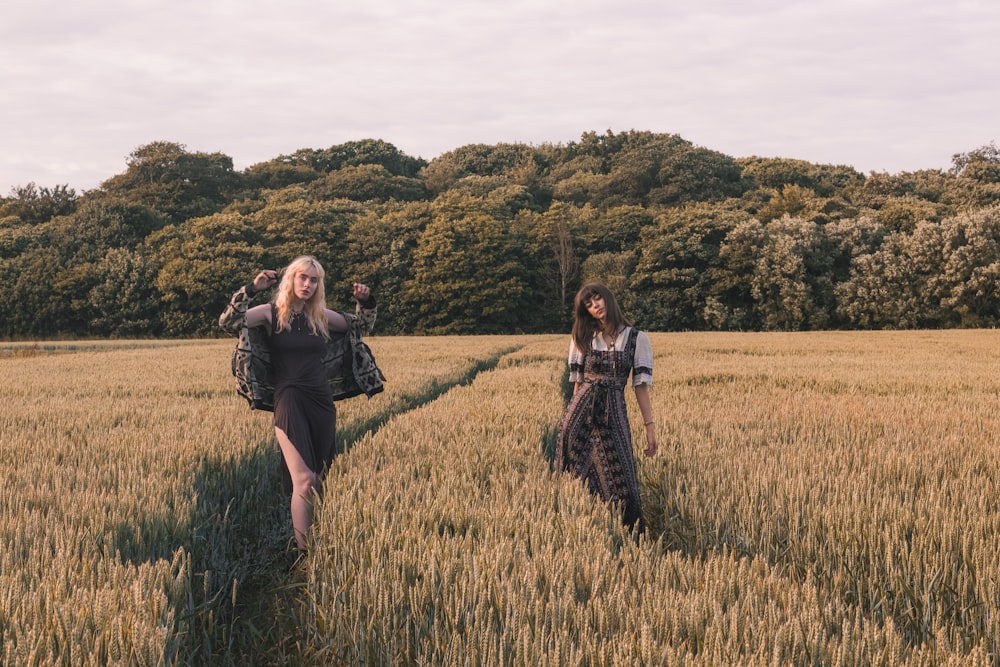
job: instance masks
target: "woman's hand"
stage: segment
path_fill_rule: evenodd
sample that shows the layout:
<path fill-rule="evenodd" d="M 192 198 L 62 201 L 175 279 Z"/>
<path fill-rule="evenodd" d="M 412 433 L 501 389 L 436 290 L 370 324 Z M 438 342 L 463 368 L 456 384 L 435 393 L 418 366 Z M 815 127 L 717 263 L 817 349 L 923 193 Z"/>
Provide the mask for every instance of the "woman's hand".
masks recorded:
<path fill-rule="evenodd" d="M 359 283 L 353 283 L 353 295 L 356 300 L 360 302 L 364 302 L 368 300 L 371 294 L 370 288 L 366 285 Z"/>
<path fill-rule="evenodd" d="M 652 423 L 645 425 L 647 445 L 644 451 L 645 457 L 653 457 L 657 452 L 658 447 L 657 445 L 655 429 L 655 424 Z"/>
<path fill-rule="evenodd" d="M 278 283 L 277 272 L 274 270 L 262 270 L 257 275 L 252 282 L 253 286 L 256 291 L 261 291 L 273 286 Z"/>

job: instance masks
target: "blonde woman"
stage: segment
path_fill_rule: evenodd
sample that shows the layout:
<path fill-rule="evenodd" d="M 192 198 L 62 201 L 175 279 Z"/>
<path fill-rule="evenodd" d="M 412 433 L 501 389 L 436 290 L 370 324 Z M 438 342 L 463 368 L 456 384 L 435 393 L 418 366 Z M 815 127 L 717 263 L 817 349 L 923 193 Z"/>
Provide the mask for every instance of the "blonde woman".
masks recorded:
<path fill-rule="evenodd" d="M 370 331 L 375 317 L 375 304 L 368 286 L 355 282 L 352 293 L 358 304 L 356 316 L 332 310 L 326 306 L 323 266 L 312 256 L 301 256 L 290 263 L 281 273 L 273 270 L 261 270 L 250 283 L 236 292 L 219 321 L 223 328 L 240 335 L 233 366 L 240 390 L 254 408 L 273 410 L 275 434 L 282 454 L 285 489 L 291 493 L 291 515 L 296 544 L 304 549 L 313 513 L 312 492 L 319 492 L 323 473 L 335 456 L 336 399 L 363 393 L 370 395 L 381 390 L 383 378 L 361 336 Z M 278 285 L 269 303 L 248 308 L 249 301 L 258 293 Z M 348 367 L 350 377 L 343 377 Z"/>

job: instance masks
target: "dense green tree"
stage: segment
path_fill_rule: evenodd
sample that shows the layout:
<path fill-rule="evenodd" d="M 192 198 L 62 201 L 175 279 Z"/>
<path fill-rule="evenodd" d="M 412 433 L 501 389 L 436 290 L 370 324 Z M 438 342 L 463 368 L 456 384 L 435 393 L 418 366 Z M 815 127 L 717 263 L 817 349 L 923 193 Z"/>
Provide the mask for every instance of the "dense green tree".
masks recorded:
<path fill-rule="evenodd" d="M 14 286 L 17 302 L 6 315 L 14 328 L 6 335 L 104 335 L 109 332 L 93 329 L 91 322 L 100 316 L 90 298 L 90 290 L 107 278 L 100 273 L 100 262 L 111 249 L 130 249 L 140 244 L 146 235 L 164 224 L 165 216 L 145 206 L 101 198 L 84 200 L 72 214 L 53 218 L 45 223 L 33 225 L 0 226 L 0 248 L 8 260 L 8 279 Z"/>
<path fill-rule="evenodd" d="M 29 184 L 0 199 L 0 266 L 14 299 L 0 306 L 0 335 L 184 336 L 215 331 L 214 320 L 232 289 L 262 267 L 280 268 L 297 254 L 315 254 L 325 266 L 331 306 L 350 308 L 350 282 L 361 279 L 375 287 L 381 306 L 380 331 L 396 333 L 566 330 L 570 297 L 588 276 L 613 285 L 630 314 L 648 328 L 796 329 L 826 327 L 991 326 L 996 325 L 996 202 L 1000 202 L 1000 152 L 995 143 L 954 156 L 952 169 L 863 176 L 852 168 L 776 158 L 731 158 L 668 133 L 590 131 L 569 144 L 477 144 L 460 147 L 430 162 L 408 156 L 386 142 L 371 139 L 280 156 L 236 174 L 226 155 L 188 152 L 183 146 L 163 141 L 141 146 L 130 156 L 126 172 L 79 196 L 64 185 L 51 190 Z"/>
<path fill-rule="evenodd" d="M 234 172 L 232 158 L 220 153 L 188 152 L 184 146 L 173 142 L 158 141 L 139 147 L 129 157 L 126 171 L 105 181 L 100 188 L 105 193 L 153 208 L 166 214 L 175 222 L 212 214 L 221 211 L 240 188 L 240 176 Z"/>
<path fill-rule="evenodd" d="M 933 327 L 943 325 L 946 315 L 942 309 L 942 300 L 949 291 L 941 273 L 945 262 L 945 235 L 941 224 L 922 222 L 917 224 L 912 233 L 896 232 L 889 234 L 875 252 L 857 256 L 852 264 L 851 277 L 835 287 L 839 312 L 852 326 L 860 328 L 900 328 Z"/>
<path fill-rule="evenodd" d="M 25 223 L 19 217 L 11 216 L 4 218 L 0 218 L 0 259 L 16 257 L 24 252 L 45 242 L 45 231 L 42 226 Z"/>
<path fill-rule="evenodd" d="M 755 211 L 755 216 L 762 224 L 788 216 L 812 220 L 818 213 L 823 201 L 816 197 L 814 192 L 802 186 L 792 184 L 782 186 L 780 190 L 772 190 L 768 192 L 768 201 Z"/>
<path fill-rule="evenodd" d="M 611 166 L 611 158 L 624 149 L 627 143 L 636 132 L 632 131 L 616 133 L 609 129 L 602 133 L 592 131 L 584 132 L 578 142 L 569 142 L 563 151 L 567 159 L 571 159 L 581 156 L 589 156 L 599 159 L 602 164 L 601 173 L 609 173 Z M 641 133 L 646 136 L 651 133 Z"/>
<path fill-rule="evenodd" d="M 955 176 L 961 176 L 987 182 L 1000 182 L 1000 149 L 994 141 L 965 153 L 960 153 L 953 155 L 950 173 Z"/>
<path fill-rule="evenodd" d="M 433 203 L 434 209 L 442 214 L 460 216 L 470 200 L 476 202 L 476 208 L 483 213 L 494 218 L 510 221 L 522 210 L 537 210 L 533 197 L 525 186 L 507 185 L 487 190 L 481 195 L 471 194 L 460 189 L 436 198 Z"/>
<path fill-rule="evenodd" d="M 413 276 L 404 289 L 406 299 L 415 304 L 418 321 L 414 329 L 416 333 L 439 334 L 497 333 L 533 331 L 536 327 L 529 307 L 532 301 L 522 255 L 525 245 L 524 239 L 514 235 L 509 221 L 490 215 L 490 203 L 462 195 L 445 195 L 434 203 L 432 219 L 420 236 L 418 245 L 413 254 Z"/>
<path fill-rule="evenodd" d="M 598 201 L 602 200 L 609 187 L 610 177 L 606 174 L 593 172 L 585 169 L 581 169 L 555 182 L 552 189 L 552 195 L 554 200 L 566 202 L 579 206 L 588 205 L 593 201 Z"/>
<path fill-rule="evenodd" d="M 278 190 L 293 185 L 308 184 L 323 177 L 324 173 L 310 165 L 287 162 L 280 158 L 249 166 L 243 173 L 244 185 L 251 190 Z"/>
<path fill-rule="evenodd" d="M 73 332 L 83 333 L 85 324 L 77 319 L 73 310 L 66 305 L 75 295 L 66 293 L 53 287 L 59 281 L 65 270 L 57 250 L 43 246 L 31 248 L 18 256 L 0 261 L 0 267 L 6 286 L 6 296 L 0 302 L 0 335 L 10 338 L 49 338 Z"/>
<path fill-rule="evenodd" d="M 828 325 L 834 306 L 833 286 L 831 274 L 832 256 L 821 225 L 811 221 L 787 216 L 766 225 L 765 243 L 751 279 L 752 290 L 763 327 L 768 329 L 789 330 L 803 330 L 824 328 Z"/>
<path fill-rule="evenodd" d="M 779 191 L 788 186 L 795 186 L 811 190 L 817 197 L 829 197 L 862 185 L 865 180 L 864 175 L 849 166 L 820 165 L 801 160 L 778 158 L 751 157 L 734 160 L 741 170 L 741 177 L 745 188 Z"/>
<path fill-rule="evenodd" d="M 915 172 L 904 172 L 899 174 L 873 173 L 859 186 L 844 190 L 853 204 L 872 212 L 877 211 L 891 201 L 900 199 L 907 200 L 915 199 L 936 205 L 938 211 L 937 220 L 954 213 L 961 199 L 959 187 L 955 178 L 939 170 L 924 170 Z"/>
<path fill-rule="evenodd" d="M 58 295 L 61 306 L 61 318 L 56 325 L 60 332 L 71 333 L 76 336 L 102 336 L 107 334 L 103 331 L 96 331 L 93 327 L 93 322 L 100 316 L 91 297 L 92 291 L 105 277 L 99 274 L 98 261 L 89 261 L 74 264 L 64 268 L 46 289 L 50 290 L 52 295 Z"/>
<path fill-rule="evenodd" d="M 15 216 L 25 223 L 35 224 L 47 222 L 54 217 L 68 215 L 74 212 L 78 201 L 78 197 L 75 191 L 67 185 L 60 185 L 53 188 L 39 187 L 32 182 L 25 186 L 12 187 L 10 198 L 0 198 L 0 219 L 10 216 Z"/>
<path fill-rule="evenodd" d="M 164 215 L 145 206 L 104 198 L 84 199 L 73 214 L 56 217 L 42 224 L 32 225 L 21 224 L 8 230 L 0 229 L 0 247 L 5 246 L 2 241 L 7 240 L 6 253 L 11 271 L 10 280 L 18 282 L 15 287 L 18 303 L 10 314 L 14 321 L 24 324 L 30 319 L 37 318 L 39 323 L 21 331 L 33 331 L 38 335 L 96 335 L 104 335 L 105 331 L 94 331 L 91 322 L 99 316 L 90 298 L 90 291 L 106 278 L 100 274 L 99 264 L 111 249 L 131 249 L 140 244 L 149 232 L 162 226 L 166 220 Z"/>
<path fill-rule="evenodd" d="M 760 328 L 761 322 L 755 304 L 755 299 L 750 278 L 756 270 L 756 265 L 766 238 L 765 226 L 755 219 L 750 219 L 739 222 L 728 233 L 719 248 L 718 260 L 719 268 L 711 287 L 711 292 L 706 298 L 705 318 L 712 328 L 727 330 L 752 330 Z"/>
<path fill-rule="evenodd" d="M 970 213 L 964 213 L 946 221 L 942 226 L 948 240 L 942 278 L 947 287 L 947 292 L 942 299 L 942 306 L 951 312 L 951 322 L 958 326 L 969 327 L 995 327 L 1000 321 L 1000 205 Z"/>
<path fill-rule="evenodd" d="M 857 219 L 845 219 L 827 223 L 821 227 L 826 239 L 826 246 L 831 254 L 830 273 L 834 284 L 839 284 L 849 279 L 853 264 L 858 257 L 873 253 L 880 248 L 886 235 L 891 231 L 879 222 L 869 217 L 864 217 Z"/>
<path fill-rule="evenodd" d="M 378 166 L 393 176 L 416 178 L 423 167 L 427 164 L 425 160 L 408 156 L 389 143 L 381 140 L 367 139 L 332 146 L 325 149 L 301 149 L 289 155 L 284 155 L 248 167 L 244 173 L 247 185 L 256 189 L 280 189 L 290 185 L 307 184 L 322 178 L 327 174 L 347 167 Z"/>
<path fill-rule="evenodd" d="M 167 225 L 170 219 L 164 214 L 147 206 L 126 200 L 100 197 L 83 201 L 73 214 L 52 219 L 45 227 L 47 240 L 60 254 L 67 265 L 96 261 L 112 248 L 133 248 L 140 244 L 149 234 Z"/>
<path fill-rule="evenodd" d="M 94 279 L 88 293 L 90 317 L 87 328 L 92 335 L 103 337 L 141 337 L 156 336 L 162 333 L 159 320 L 159 294 L 156 289 L 155 282 L 158 267 L 139 252 L 123 248 L 111 248 L 93 267 Z"/>
<path fill-rule="evenodd" d="M 725 208 L 719 205 L 699 204 L 660 212 L 654 225 L 643 229 L 635 271 L 630 280 L 632 291 L 643 296 L 635 303 L 634 312 L 641 316 L 647 327 L 659 330 L 703 329 L 710 324 L 706 312 L 710 298 L 721 296 L 719 248 L 727 236 L 738 224 L 749 221 L 749 214 Z"/>
<path fill-rule="evenodd" d="M 721 267 L 719 285 L 728 287 L 726 298 L 711 299 L 708 310 L 711 319 L 721 328 L 761 328 L 771 330 L 800 330 L 826 327 L 834 310 L 833 264 L 830 245 L 825 237 L 822 226 L 814 222 L 790 217 L 785 217 L 765 225 L 755 219 L 738 224 L 727 236 L 720 249 Z"/>
<path fill-rule="evenodd" d="M 699 201 L 714 202 L 741 195 L 743 189 L 740 179 L 740 170 L 731 156 L 686 143 L 669 152 L 662 161 L 657 176 L 658 185 L 650 190 L 647 199 L 650 206 L 670 206 Z"/>
<path fill-rule="evenodd" d="M 282 267 L 297 256 L 305 254 L 315 256 L 325 269 L 327 288 L 333 297 L 340 298 L 346 289 L 345 282 L 352 280 L 342 259 L 346 251 L 346 234 L 352 223 L 365 209 L 357 202 L 343 199 L 326 201 L 319 201 L 289 196 L 289 188 L 270 198 L 266 206 L 249 216 L 251 223 L 260 235 L 260 242 L 268 251 L 267 259 L 277 268 Z"/>
<path fill-rule="evenodd" d="M 944 216 L 943 207 L 932 202 L 910 195 L 888 198 L 877 211 L 873 212 L 872 217 L 882 225 L 886 230 L 911 233 L 919 222 L 925 221 L 934 222 L 940 222 Z"/>
<path fill-rule="evenodd" d="M 617 252 L 637 250 L 643 230 L 654 225 L 654 213 L 649 209 L 635 205 L 623 205 L 602 209 L 595 209 L 589 206 L 585 206 L 579 209 L 580 213 L 579 218 L 581 224 L 579 233 L 582 251 L 587 255 L 602 252 Z"/>
<path fill-rule="evenodd" d="M 580 236 L 587 220 L 594 217 L 594 211 L 588 207 L 580 208 L 561 202 L 554 202 L 544 214 L 529 210 L 522 210 L 515 219 L 515 228 L 521 231 L 529 246 L 526 250 L 526 269 L 531 277 L 535 301 L 532 307 L 538 315 L 539 328 L 562 330 L 571 321 L 573 296 L 580 283 L 580 271 L 582 260 Z"/>
<path fill-rule="evenodd" d="M 962 201 L 966 208 L 991 206 L 1000 201 L 1000 149 L 994 141 L 971 151 L 953 155 L 953 166 L 950 173 L 956 177 L 959 185 L 963 191 Z"/>
<path fill-rule="evenodd" d="M 459 180 L 468 176 L 493 177 L 502 177 L 500 183 L 530 187 L 535 181 L 538 170 L 534 149 L 526 144 L 501 144 L 496 145 L 470 144 L 445 153 L 434 159 L 423 168 L 421 175 L 427 187 L 432 193 L 439 194 L 451 188 Z"/>
<path fill-rule="evenodd" d="M 607 182 L 594 203 L 604 207 L 625 204 L 635 204 L 668 206 L 691 201 L 714 201 L 737 195 L 741 192 L 739 168 L 733 159 L 720 153 L 697 147 L 677 135 L 656 134 L 647 132 L 630 132 L 623 136 L 622 148 L 611 156 Z"/>
<path fill-rule="evenodd" d="M 357 141 L 346 142 L 320 151 L 313 152 L 313 166 L 324 173 L 351 166 L 376 165 L 383 167 L 392 175 L 410 178 L 416 177 L 427 162 L 421 158 L 406 155 L 389 142 L 373 139 L 366 139 Z"/>
<path fill-rule="evenodd" d="M 346 166 L 331 172 L 325 178 L 314 181 L 309 188 L 310 196 L 315 199 L 323 200 L 344 198 L 362 202 L 374 201 L 383 202 L 393 199 L 401 201 L 416 201 L 428 198 L 429 194 L 421 179 L 410 177 L 394 175 L 381 165 L 370 165 Z"/>
<path fill-rule="evenodd" d="M 343 262 L 352 279 L 367 284 L 372 288 L 379 306 L 378 331 L 387 334 L 400 334 L 412 332 L 419 323 L 417 304 L 407 298 L 404 290 L 412 279 L 413 255 L 418 246 L 420 236 L 432 218 L 432 205 L 425 201 L 403 204 L 391 204 L 378 210 L 367 211 L 354 218 L 347 233 L 346 253 Z M 433 290 L 426 290 L 423 299 L 433 294 Z"/>
<path fill-rule="evenodd" d="M 234 214 L 217 214 L 212 216 L 190 220 L 181 225 L 172 226 L 154 233 L 147 241 L 148 251 L 157 258 L 154 285 L 160 297 L 161 306 L 159 327 L 166 336 L 218 334 L 217 319 L 233 291 L 250 280 L 262 268 L 278 265 L 261 243 L 262 235 L 253 220 Z"/>

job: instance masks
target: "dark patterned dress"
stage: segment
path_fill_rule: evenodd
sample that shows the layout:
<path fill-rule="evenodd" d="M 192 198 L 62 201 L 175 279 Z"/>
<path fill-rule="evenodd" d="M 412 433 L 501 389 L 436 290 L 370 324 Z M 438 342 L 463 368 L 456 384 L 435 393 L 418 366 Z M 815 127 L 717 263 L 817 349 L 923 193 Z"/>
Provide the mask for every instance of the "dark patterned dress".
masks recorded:
<path fill-rule="evenodd" d="M 601 497 L 605 502 L 621 504 L 624 524 L 643 530 L 644 526 L 630 427 L 626 410 L 624 391 L 631 373 L 634 384 L 651 383 L 652 357 L 648 339 L 645 334 L 627 326 L 610 349 L 594 349 L 600 345 L 597 336 L 591 349 L 582 355 L 571 343 L 570 362 L 570 380 L 581 385 L 571 400 L 561 421 L 556 446 L 556 468 L 570 473 L 583 480 L 591 492 Z M 638 362 L 636 352 L 638 343 L 641 349 Z"/>
<path fill-rule="evenodd" d="M 303 315 L 297 314 L 291 319 L 289 328 L 270 335 L 271 353 L 275 376 L 274 409 L 274 425 L 286 434 L 311 471 L 321 474 L 332 463 L 335 453 L 336 410 L 330 385 L 326 378 L 322 359 L 326 349 L 325 338 L 312 333 Z M 291 494 L 292 486 L 289 471 L 282 455 L 281 460 L 282 483 L 286 494 Z M 277 322 L 277 315 L 272 305 L 272 322 Z"/>

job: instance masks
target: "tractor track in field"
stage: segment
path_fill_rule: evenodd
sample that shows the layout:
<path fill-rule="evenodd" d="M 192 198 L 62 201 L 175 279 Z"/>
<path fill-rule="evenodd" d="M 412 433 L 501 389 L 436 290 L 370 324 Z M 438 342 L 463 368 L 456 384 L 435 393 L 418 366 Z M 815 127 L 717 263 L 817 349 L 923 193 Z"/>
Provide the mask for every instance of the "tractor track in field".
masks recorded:
<path fill-rule="evenodd" d="M 297 604 L 307 585 L 299 569 L 291 542 L 285 539 L 270 539 L 255 545 L 257 556 L 252 567 L 245 568 L 252 576 L 239 582 L 239 595 L 234 598 L 235 604 L 228 600 L 222 601 L 216 623 L 228 625 L 228 640 L 224 656 L 213 656 L 212 664 L 252 664 L 275 665 L 297 664 L 296 656 L 300 633 L 291 632 L 290 611 Z M 524 345 L 515 345 L 498 351 L 489 357 L 474 363 L 459 378 L 444 382 L 434 381 L 417 393 L 405 395 L 391 408 L 372 418 L 338 432 L 337 445 L 340 454 L 347 453 L 358 441 L 376 432 L 392 419 L 429 405 L 454 388 L 469 385 L 481 374 L 494 370 L 506 356 L 522 349 Z"/>

